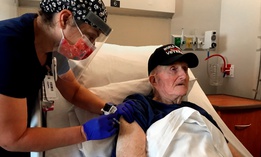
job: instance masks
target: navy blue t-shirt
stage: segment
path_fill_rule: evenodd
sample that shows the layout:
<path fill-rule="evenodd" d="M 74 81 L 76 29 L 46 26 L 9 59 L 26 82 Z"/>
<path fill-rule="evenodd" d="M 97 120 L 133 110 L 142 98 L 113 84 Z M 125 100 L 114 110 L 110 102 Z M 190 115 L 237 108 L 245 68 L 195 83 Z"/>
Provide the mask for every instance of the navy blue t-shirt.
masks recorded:
<path fill-rule="evenodd" d="M 37 14 L 25 14 L 19 17 L 6 20 L 0 21 L 0 82 L 0 93 L 7 96 L 18 98 L 27 98 L 28 122 L 28 127 L 29 125 L 31 116 L 34 109 L 35 104 L 38 97 L 38 92 L 42 85 L 42 81 L 47 73 L 46 67 L 41 65 L 38 59 L 35 48 L 34 41 L 34 20 L 37 16 Z M 0 149 L 0 156 L 10 157 L 15 156 L 23 157 L 23 153 L 15 154 L 17 153 L 11 153 L 11 154 L 6 151 Z M 49 53 L 47 58 L 46 65 L 50 66 L 52 58 L 52 53 Z M 25 153 L 24 156 L 28 156 L 29 153 Z"/>
<path fill-rule="evenodd" d="M 42 81 L 47 73 L 47 69 L 45 65 L 43 67 L 40 63 L 37 56 L 34 43 L 34 19 L 38 16 L 35 14 L 25 14 L 23 16 L 7 20 L 1 21 L 0 24 L 0 74 L 0 93 L 11 97 L 20 98 L 26 98 L 29 112 L 28 113 L 29 115 L 34 107 L 35 102 L 38 95 L 38 92 L 42 85 Z M 51 58 L 52 54 L 50 53 L 46 62 L 47 65 L 51 67 Z"/>
<path fill-rule="evenodd" d="M 140 94 L 135 94 L 127 97 L 124 101 L 130 101 L 130 100 L 134 102 L 132 106 L 133 106 L 135 112 L 134 113 L 134 118 L 135 120 L 145 132 L 146 132 L 149 127 L 155 122 L 163 118 L 167 115 L 174 110 L 184 107 L 189 107 L 194 109 L 198 111 L 202 115 L 204 116 L 211 122 L 219 129 L 220 129 L 215 121 L 212 117 L 212 116 L 207 113 L 204 109 L 197 105 L 193 103 L 185 101 L 182 101 L 181 104 L 172 104 L 170 105 L 155 101 L 149 96 L 146 97 Z"/>

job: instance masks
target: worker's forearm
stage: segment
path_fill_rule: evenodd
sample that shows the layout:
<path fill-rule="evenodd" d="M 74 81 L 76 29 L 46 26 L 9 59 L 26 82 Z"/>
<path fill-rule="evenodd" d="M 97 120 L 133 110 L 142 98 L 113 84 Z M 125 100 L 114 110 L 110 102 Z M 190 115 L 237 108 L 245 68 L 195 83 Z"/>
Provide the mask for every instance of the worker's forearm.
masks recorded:
<path fill-rule="evenodd" d="M 8 145 L 2 147 L 7 150 L 12 151 L 20 151 L 25 152 L 34 151 L 38 152 L 47 150 L 59 147 L 75 144 L 82 142 L 86 140 L 83 133 L 82 134 L 81 126 L 75 126 L 77 127 L 63 128 L 28 128 L 24 134 L 16 141 Z"/>
<path fill-rule="evenodd" d="M 79 107 L 85 110 L 89 111 L 93 113 L 100 114 L 102 114 L 101 110 L 104 106 L 106 102 L 87 89 L 82 86 L 81 87 L 74 96 L 72 103 L 78 107 Z"/>
<path fill-rule="evenodd" d="M 100 114 L 102 113 L 101 110 L 104 106 L 105 105 L 105 101 L 100 98 L 83 86 L 78 83 L 72 75 L 73 75 L 72 71 L 70 70 L 65 76 L 64 74 L 61 78 L 60 77 L 56 83 L 58 89 L 65 99 L 78 107 L 79 107 L 85 110 L 89 111 L 93 113 Z"/>

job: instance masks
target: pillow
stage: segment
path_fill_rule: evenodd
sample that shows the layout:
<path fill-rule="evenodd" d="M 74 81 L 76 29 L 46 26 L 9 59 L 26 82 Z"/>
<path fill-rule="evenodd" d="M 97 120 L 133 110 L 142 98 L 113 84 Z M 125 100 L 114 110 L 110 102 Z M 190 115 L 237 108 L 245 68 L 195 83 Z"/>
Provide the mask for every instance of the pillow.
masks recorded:
<path fill-rule="evenodd" d="M 83 71 L 75 73 L 76 77 L 81 84 L 88 88 L 93 87 L 97 87 L 107 85 L 111 83 L 122 82 L 126 81 L 139 79 L 147 77 L 147 65 L 148 59 L 151 53 L 157 48 L 162 45 L 138 46 L 124 46 L 112 44 L 108 44 L 104 43 L 104 44 L 96 55 L 90 63 L 88 60 L 78 61 L 71 61 L 74 65 L 72 69 L 74 71 Z"/>
<path fill-rule="evenodd" d="M 91 62 L 87 59 L 82 61 L 78 61 L 70 60 L 70 65 L 74 65 L 72 69 L 75 73 L 76 77 L 81 84 L 88 88 L 93 87 L 97 87 L 107 85 L 111 83 L 122 82 L 131 80 L 135 80 L 145 78 L 148 76 L 147 71 L 147 64 L 149 56 L 153 53 L 155 49 L 162 45 L 137 46 L 126 46 L 111 44 L 104 43 L 104 44 L 96 55 Z M 195 78 L 191 71 L 189 69 L 190 78 Z"/>

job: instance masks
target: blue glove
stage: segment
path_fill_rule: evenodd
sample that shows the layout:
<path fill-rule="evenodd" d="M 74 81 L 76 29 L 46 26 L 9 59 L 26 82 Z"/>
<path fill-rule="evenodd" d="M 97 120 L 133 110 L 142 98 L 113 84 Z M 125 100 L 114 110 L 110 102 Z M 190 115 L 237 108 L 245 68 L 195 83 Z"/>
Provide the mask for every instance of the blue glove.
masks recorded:
<path fill-rule="evenodd" d="M 83 125 L 84 131 L 87 137 L 87 141 L 90 140 L 98 140 L 107 138 L 112 136 L 118 131 L 119 127 L 120 126 L 116 123 L 115 123 L 113 119 L 116 119 L 118 115 L 119 114 L 116 113 L 108 115 L 103 115 L 96 118 L 94 118 L 90 120 L 84 124 Z"/>
<path fill-rule="evenodd" d="M 132 123 L 134 121 L 134 117 L 133 116 L 134 112 L 133 108 L 131 104 L 133 104 L 135 103 L 131 101 L 127 101 L 125 102 L 124 102 L 116 106 L 117 108 L 116 114 L 117 113 L 118 113 L 117 120 L 119 119 L 121 115 L 122 115 L 125 120 L 129 123 Z"/>

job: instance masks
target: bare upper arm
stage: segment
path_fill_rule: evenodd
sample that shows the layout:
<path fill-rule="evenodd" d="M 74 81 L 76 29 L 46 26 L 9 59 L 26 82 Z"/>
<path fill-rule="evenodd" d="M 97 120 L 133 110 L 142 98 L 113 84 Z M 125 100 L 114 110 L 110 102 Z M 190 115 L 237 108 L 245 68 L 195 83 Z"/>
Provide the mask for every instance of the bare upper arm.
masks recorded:
<path fill-rule="evenodd" d="M 138 124 L 138 123 L 134 121 L 134 122 L 130 124 L 127 122 L 122 118 L 120 120 L 120 129 L 117 142 L 116 151 L 117 157 L 146 157 L 146 137 L 145 133 L 142 129 Z"/>
<path fill-rule="evenodd" d="M 0 94 L 0 146 L 6 145 L 11 143 L 17 140 L 23 134 L 27 127 L 27 110 L 26 99 L 15 98 L 7 96 Z"/>
<path fill-rule="evenodd" d="M 69 101 L 71 102 L 73 98 L 74 94 L 78 89 L 79 91 L 80 85 L 76 79 L 72 71 L 73 70 L 70 70 L 61 76 L 59 76 L 57 81 L 56 84 L 57 87 L 63 96 L 65 98 Z M 71 90 L 68 90 L 69 89 Z"/>

